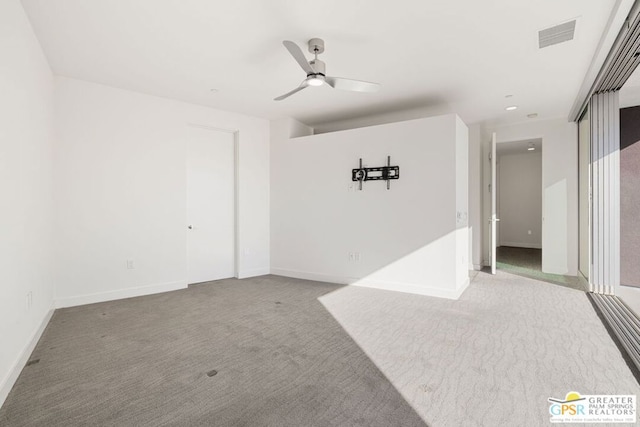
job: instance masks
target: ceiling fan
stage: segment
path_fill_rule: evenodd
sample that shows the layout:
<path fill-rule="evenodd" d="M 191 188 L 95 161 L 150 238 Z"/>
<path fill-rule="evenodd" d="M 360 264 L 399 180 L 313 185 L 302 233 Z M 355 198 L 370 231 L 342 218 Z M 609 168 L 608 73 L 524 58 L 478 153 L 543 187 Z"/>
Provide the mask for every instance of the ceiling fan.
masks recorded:
<path fill-rule="evenodd" d="M 291 41 L 286 40 L 282 43 L 306 73 L 307 76 L 298 87 L 289 92 L 274 99 L 276 101 L 282 100 L 292 95 L 309 86 L 320 86 L 326 83 L 333 88 L 343 90 L 365 92 L 376 92 L 379 88 L 380 84 L 343 78 L 326 76 L 325 71 L 325 63 L 318 59 L 318 54 L 324 53 L 324 40 L 317 38 L 312 38 L 308 43 L 309 52 L 313 53 L 315 57 L 312 61 L 307 61 L 306 57 L 298 45 Z"/>

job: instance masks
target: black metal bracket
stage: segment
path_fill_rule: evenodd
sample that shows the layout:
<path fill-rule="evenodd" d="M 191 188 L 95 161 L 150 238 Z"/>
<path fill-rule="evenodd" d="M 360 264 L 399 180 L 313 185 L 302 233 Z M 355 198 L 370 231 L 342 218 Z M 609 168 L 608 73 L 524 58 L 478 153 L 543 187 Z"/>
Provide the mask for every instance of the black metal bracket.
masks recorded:
<path fill-rule="evenodd" d="M 361 157 L 359 160 L 359 168 L 355 169 L 352 169 L 352 181 L 359 181 L 359 190 L 362 190 L 362 181 L 381 180 L 385 180 L 387 183 L 387 189 L 390 189 L 390 180 L 395 179 L 399 179 L 399 166 L 391 166 L 390 156 L 387 156 L 387 166 L 366 168 L 363 168 Z"/>

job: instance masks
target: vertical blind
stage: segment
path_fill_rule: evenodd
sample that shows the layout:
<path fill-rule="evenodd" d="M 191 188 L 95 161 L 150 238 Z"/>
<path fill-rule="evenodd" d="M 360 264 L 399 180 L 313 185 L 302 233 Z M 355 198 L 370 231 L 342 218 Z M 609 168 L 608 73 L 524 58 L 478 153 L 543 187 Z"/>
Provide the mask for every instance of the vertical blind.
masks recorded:
<path fill-rule="evenodd" d="M 618 91 L 593 94 L 589 104 L 591 131 L 591 168 L 592 246 L 592 268 L 590 286 L 592 292 L 612 295 L 620 281 L 620 184 L 619 180 L 620 172 L 620 159 L 619 114 Z"/>

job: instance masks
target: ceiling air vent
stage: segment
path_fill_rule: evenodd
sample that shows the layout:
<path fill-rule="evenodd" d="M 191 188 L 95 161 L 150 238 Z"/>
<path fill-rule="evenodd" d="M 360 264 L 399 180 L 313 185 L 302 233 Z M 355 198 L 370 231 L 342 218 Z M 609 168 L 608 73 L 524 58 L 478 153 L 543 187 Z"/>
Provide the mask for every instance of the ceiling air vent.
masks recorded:
<path fill-rule="evenodd" d="M 538 34 L 539 38 L 539 47 L 540 49 L 568 41 L 573 40 L 575 34 L 576 20 L 572 20 L 546 29 L 540 30 Z"/>

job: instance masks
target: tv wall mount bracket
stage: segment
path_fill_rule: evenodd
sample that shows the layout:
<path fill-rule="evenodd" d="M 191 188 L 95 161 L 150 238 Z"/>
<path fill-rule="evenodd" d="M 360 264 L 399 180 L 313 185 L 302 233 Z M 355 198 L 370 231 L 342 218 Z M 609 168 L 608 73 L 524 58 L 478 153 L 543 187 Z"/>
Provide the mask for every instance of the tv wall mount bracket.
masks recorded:
<path fill-rule="evenodd" d="M 391 166 L 390 156 L 387 156 L 387 166 L 365 168 L 362 164 L 362 158 L 359 159 L 359 168 L 352 169 L 352 181 L 357 181 L 359 184 L 359 189 L 361 192 L 363 181 L 385 180 L 387 184 L 387 190 L 390 190 L 390 180 L 399 179 L 399 166 Z"/>

